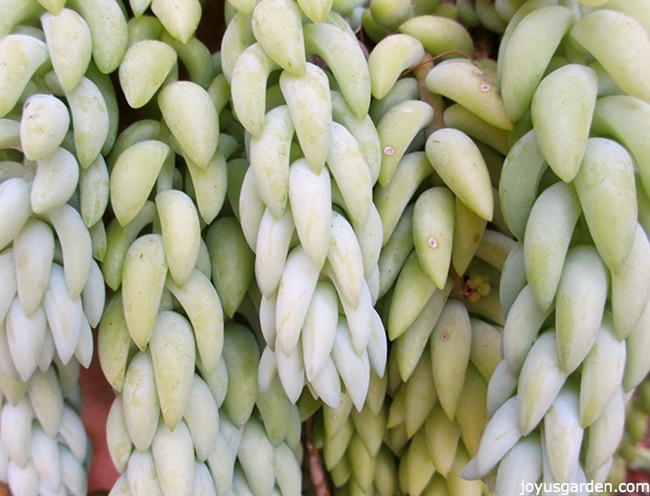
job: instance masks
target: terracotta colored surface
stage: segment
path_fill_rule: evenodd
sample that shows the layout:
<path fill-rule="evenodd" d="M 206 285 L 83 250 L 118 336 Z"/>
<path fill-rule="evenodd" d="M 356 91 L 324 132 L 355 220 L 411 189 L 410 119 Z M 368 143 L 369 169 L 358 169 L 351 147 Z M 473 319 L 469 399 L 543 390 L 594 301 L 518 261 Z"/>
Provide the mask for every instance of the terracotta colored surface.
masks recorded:
<path fill-rule="evenodd" d="M 89 369 L 81 369 L 80 380 L 83 396 L 83 405 L 81 413 L 81 417 L 93 445 L 93 460 L 89 473 L 89 493 L 100 490 L 110 490 L 119 475 L 113 464 L 107 449 L 105 430 L 107 415 L 114 398 L 114 393 L 111 387 L 106 381 L 103 375 L 96 352 Z"/>

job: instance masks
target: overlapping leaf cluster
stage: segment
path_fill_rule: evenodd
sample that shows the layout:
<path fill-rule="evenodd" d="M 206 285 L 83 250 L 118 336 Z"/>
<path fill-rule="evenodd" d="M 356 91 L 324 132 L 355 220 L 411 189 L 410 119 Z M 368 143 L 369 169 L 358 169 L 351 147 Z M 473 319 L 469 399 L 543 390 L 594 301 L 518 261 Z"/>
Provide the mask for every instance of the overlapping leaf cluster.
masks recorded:
<path fill-rule="evenodd" d="M 629 400 L 648 372 L 650 269 L 648 174 L 650 4 L 644 1 L 516 0 L 439 2 L 435 0 L 228 0 L 224 5 L 221 47 L 212 52 L 197 35 L 198 26 L 211 24 L 201 0 L 2 0 L 0 8 L 0 152 L 0 353 L 0 477 L 15 494 L 85 494 L 90 453 L 79 414 L 78 366 L 87 366 L 96 345 L 104 376 L 116 392 L 106 427 L 109 450 L 120 475 L 110 494 L 295 495 L 330 484 L 338 494 L 427 495 L 519 494 L 522 482 L 604 481 L 616 460 L 641 463 L 629 446 L 640 436 L 638 400 Z M 329 480 L 307 481 L 303 465 L 321 463 Z"/>

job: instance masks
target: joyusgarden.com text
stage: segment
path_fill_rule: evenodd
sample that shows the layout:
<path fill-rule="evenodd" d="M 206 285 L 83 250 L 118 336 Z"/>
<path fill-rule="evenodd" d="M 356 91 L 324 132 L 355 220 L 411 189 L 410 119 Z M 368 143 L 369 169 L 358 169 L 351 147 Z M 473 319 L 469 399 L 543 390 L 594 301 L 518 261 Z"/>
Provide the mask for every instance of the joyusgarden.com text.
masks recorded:
<path fill-rule="evenodd" d="M 650 494 L 650 483 L 647 482 L 623 483 L 616 485 L 611 483 L 587 482 L 562 483 L 558 482 L 528 482 L 522 481 L 519 495 L 523 496 L 547 494 L 555 494 L 563 496 L 589 494 L 610 494 L 614 493 L 623 494 Z"/>

